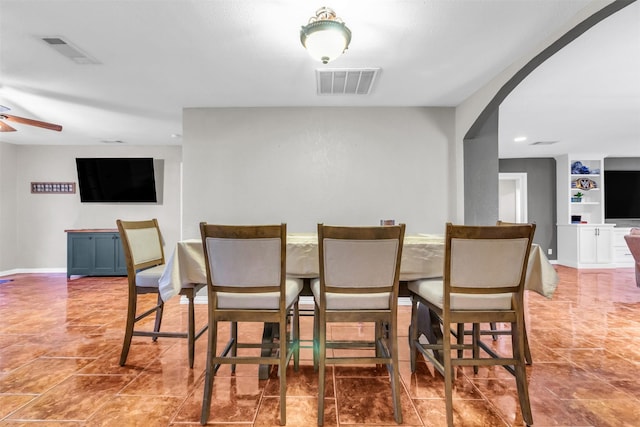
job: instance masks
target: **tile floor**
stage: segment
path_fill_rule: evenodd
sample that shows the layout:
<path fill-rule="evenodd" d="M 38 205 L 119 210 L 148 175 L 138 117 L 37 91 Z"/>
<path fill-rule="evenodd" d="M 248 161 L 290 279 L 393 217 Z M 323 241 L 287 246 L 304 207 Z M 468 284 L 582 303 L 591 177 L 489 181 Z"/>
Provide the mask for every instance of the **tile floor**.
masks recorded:
<path fill-rule="evenodd" d="M 0 426 L 199 426 L 207 336 L 198 341 L 195 368 L 189 370 L 184 340 L 160 339 L 154 344 L 149 338 L 135 337 L 126 367 L 118 366 L 126 304 L 126 283 L 124 278 L 74 278 L 68 282 L 65 276 L 32 274 L 2 277 L 13 281 L 0 284 Z M 557 267 L 561 282 L 551 301 L 536 294 L 527 294 L 529 334 L 534 364 L 527 369 L 535 426 L 640 426 L 640 289 L 635 286 L 633 269 L 601 270 L 579 270 Z M 394 425 L 388 376 L 384 370 L 336 367 L 328 376 L 325 426 L 371 426 Z M 210 425 L 226 426 L 278 426 L 278 379 L 273 373 L 268 380 L 258 380 L 257 366 L 240 365 L 234 377 L 226 366 L 221 368 L 215 383 Z M 475 376 L 470 370 L 458 371 L 454 402 L 456 426 L 522 426 L 513 378 L 501 368 L 485 369 Z M 408 360 L 407 331 L 410 307 L 399 309 L 403 416 L 406 426 L 443 426 L 445 421 L 442 378 L 426 363 L 420 363 L 417 373 L 411 374 Z M 316 381 L 309 349 L 303 349 L 301 371 L 288 371 L 287 417 L 289 426 L 311 426 L 316 424 Z M 163 328 L 182 327 L 186 321 L 186 307 L 174 299 L 168 303 Z M 333 336 L 371 333 L 371 329 L 356 324 L 330 328 Z M 302 338 L 311 338 L 311 318 L 302 319 Z M 260 336 L 261 325 L 255 324 L 240 332 L 245 336 Z M 205 305 L 197 306 L 197 320 L 206 321 Z M 508 346 L 507 337 L 500 337 L 495 347 Z"/>

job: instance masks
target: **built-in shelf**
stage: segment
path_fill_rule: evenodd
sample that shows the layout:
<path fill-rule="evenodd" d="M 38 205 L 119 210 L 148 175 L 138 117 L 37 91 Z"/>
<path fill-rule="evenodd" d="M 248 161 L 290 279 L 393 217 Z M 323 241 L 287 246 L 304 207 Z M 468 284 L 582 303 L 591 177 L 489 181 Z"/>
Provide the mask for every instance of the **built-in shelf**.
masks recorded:
<path fill-rule="evenodd" d="M 596 155 L 563 155 L 556 158 L 557 176 L 557 217 L 558 263 L 576 268 L 610 268 L 615 266 L 612 254 L 613 224 L 604 224 L 604 192 L 603 157 Z M 577 193 L 581 193 L 581 201 L 575 201 Z M 583 173 L 573 173 L 579 169 Z"/>

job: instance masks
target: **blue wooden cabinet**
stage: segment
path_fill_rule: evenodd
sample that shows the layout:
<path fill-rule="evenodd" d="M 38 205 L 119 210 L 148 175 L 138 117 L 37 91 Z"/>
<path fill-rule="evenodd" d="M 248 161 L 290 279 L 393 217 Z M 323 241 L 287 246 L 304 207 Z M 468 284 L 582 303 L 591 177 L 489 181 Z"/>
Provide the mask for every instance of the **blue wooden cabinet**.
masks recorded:
<path fill-rule="evenodd" d="M 97 276 L 127 276 L 126 262 L 119 234 L 116 230 L 66 230 L 67 234 L 67 277 L 74 275 Z"/>

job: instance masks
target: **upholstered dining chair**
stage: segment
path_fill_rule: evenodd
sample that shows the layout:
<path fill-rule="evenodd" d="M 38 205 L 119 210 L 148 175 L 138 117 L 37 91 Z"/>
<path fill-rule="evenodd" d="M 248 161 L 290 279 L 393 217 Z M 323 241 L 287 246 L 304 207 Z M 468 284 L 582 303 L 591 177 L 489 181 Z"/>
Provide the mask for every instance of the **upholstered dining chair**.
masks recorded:
<path fill-rule="evenodd" d="M 526 324 L 525 320 L 525 325 L 523 333 L 524 337 L 525 349 L 525 360 L 528 365 L 531 365 L 533 361 L 529 344 Z M 491 321 L 491 331 L 486 332 L 494 336 L 494 339 L 496 339 L 498 335 L 502 334 L 502 332 L 497 330 L 496 323 Z M 521 223 L 506 222 L 501 220 L 497 220 L 496 225 L 498 226 L 521 225 Z M 535 237 L 536 223 L 529 223 L 533 228 L 533 236 Z"/>
<path fill-rule="evenodd" d="M 640 228 L 633 227 L 635 228 L 631 228 L 629 234 L 624 236 L 627 245 L 630 251 L 635 262 L 635 273 L 636 283 L 637 287 L 640 287 Z"/>
<path fill-rule="evenodd" d="M 502 365 L 515 376 L 520 405 L 524 420 L 527 425 L 533 424 L 525 370 L 524 343 L 524 317 L 523 296 L 527 265 L 534 229 L 531 224 L 507 226 L 461 226 L 448 223 L 446 227 L 444 275 L 442 279 L 427 279 L 409 282 L 408 286 L 412 302 L 412 312 L 410 344 L 410 360 L 412 373 L 416 371 L 416 356 L 419 351 L 444 376 L 447 419 L 447 425 L 453 426 L 453 390 L 454 366 L 473 366 Z M 470 344 L 452 342 L 452 326 L 462 323 L 476 323 L 505 322 L 510 324 L 511 354 L 505 356 L 495 353 L 487 353 L 490 357 L 483 357 L 480 351 L 486 348 L 479 344 L 482 338 L 475 327 Z M 417 331 L 418 303 L 426 305 L 439 319 L 443 325 L 436 343 L 420 343 Z M 437 351 L 441 359 L 432 354 Z"/>
<path fill-rule="evenodd" d="M 293 355 L 294 369 L 298 369 L 299 335 L 299 312 L 298 303 L 303 284 L 301 279 L 287 278 L 286 273 L 286 224 L 245 226 L 208 224 L 204 222 L 200 226 L 206 267 L 208 296 L 209 336 L 201 420 L 202 425 L 206 424 L 209 416 L 215 374 L 221 364 L 230 364 L 233 373 L 237 364 L 264 364 L 277 365 L 280 385 L 280 425 L 286 425 L 286 368 Z M 238 348 L 262 349 L 270 344 L 261 343 L 238 342 L 238 322 L 278 323 L 280 334 L 279 342 L 270 345 L 277 352 L 264 355 L 258 352 L 259 356 L 241 356 L 236 353 Z M 231 338 L 218 356 L 217 335 L 219 322 L 231 322 Z M 291 314 L 291 334 L 287 333 L 288 318 Z"/>
<path fill-rule="evenodd" d="M 124 341 L 119 364 L 123 366 L 126 362 L 133 336 L 147 336 L 156 341 L 158 337 L 187 338 L 189 365 L 193 369 L 195 349 L 195 342 L 207 329 L 206 324 L 196 333 L 194 299 L 196 292 L 206 284 L 189 284 L 182 287 L 180 294 L 185 296 L 188 300 L 188 324 L 187 331 L 181 332 L 160 332 L 164 303 L 159 292 L 158 281 L 164 270 L 165 262 L 161 233 L 156 219 L 137 221 L 124 221 L 119 219 L 116 221 L 122 243 L 126 261 L 128 280 L 128 304 L 127 317 Z M 144 294 L 157 294 L 157 301 L 156 305 L 137 315 L 138 296 Z M 153 314 L 155 314 L 155 323 L 152 331 L 135 329 L 136 323 Z"/>
<path fill-rule="evenodd" d="M 326 365 L 349 364 L 385 364 L 390 374 L 394 418 L 397 423 L 402 423 L 400 400 L 397 333 L 397 312 L 400 262 L 402 253 L 405 225 L 366 227 L 343 227 L 318 224 L 319 272 L 320 277 L 310 282 L 314 300 L 314 363 L 318 369 L 318 425 L 323 425 L 324 417 L 325 373 Z M 375 333 L 371 340 L 336 341 L 327 339 L 327 324 L 335 322 L 371 322 L 375 324 Z M 341 349 L 367 348 L 372 350 L 370 356 L 353 356 L 341 357 L 328 355 L 327 349 Z"/>

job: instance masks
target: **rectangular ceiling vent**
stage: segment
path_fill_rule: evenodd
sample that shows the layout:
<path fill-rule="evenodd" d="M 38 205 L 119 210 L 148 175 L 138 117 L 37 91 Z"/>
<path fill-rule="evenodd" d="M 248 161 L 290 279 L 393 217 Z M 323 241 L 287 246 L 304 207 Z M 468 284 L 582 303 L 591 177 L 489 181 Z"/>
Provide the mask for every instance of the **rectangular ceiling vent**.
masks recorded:
<path fill-rule="evenodd" d="M 551 145 L 555 144 L 559 142 L 558 140 L 551 140 L 549 141 L 537 141 L 533 142 L 530 144 L 528 144 L 534 146 L 539 145 Z"/>
<path fill-rule="evenodd" d="M 365 95 L 369 94 L 379 72 L 381 68 L 367 68 L 363 69 L 328 69 L 316 70 L 318 95 Z"/>
<path fill-rule="evenodd" d="M 78 64 L 99 64 L 99 62 L 63 39 L 59 37 L 42 37 L 40 38 L 54 50 Z"/>

